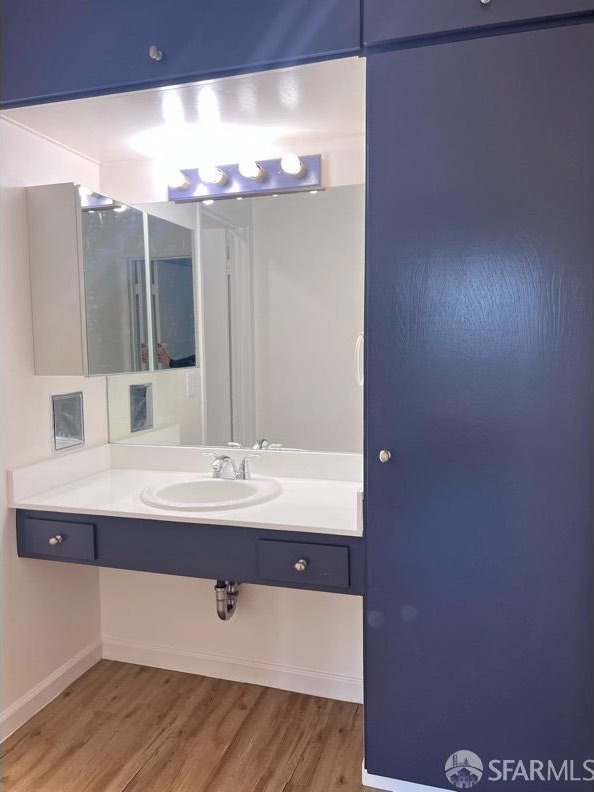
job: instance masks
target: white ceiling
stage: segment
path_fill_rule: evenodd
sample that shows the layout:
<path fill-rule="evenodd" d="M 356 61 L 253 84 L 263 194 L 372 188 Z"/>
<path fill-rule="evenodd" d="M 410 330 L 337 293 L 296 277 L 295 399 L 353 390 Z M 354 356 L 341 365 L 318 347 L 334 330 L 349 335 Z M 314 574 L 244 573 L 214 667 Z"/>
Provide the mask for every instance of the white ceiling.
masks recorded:
<path fill-rule="evenodd" d="M 170 87 L 21 108 L 5 111 L 3 116 L 100 163 L 134 159 L 162 160 L 175 167 L 193 167 L 202 161 L 235 162 L 247 157 L 260 158 L 273 157 L 284 151 L 329 147 L 337 140 L 355 142 L 364 140 L 364 59 L 349 58 L 291 68 Z"/>

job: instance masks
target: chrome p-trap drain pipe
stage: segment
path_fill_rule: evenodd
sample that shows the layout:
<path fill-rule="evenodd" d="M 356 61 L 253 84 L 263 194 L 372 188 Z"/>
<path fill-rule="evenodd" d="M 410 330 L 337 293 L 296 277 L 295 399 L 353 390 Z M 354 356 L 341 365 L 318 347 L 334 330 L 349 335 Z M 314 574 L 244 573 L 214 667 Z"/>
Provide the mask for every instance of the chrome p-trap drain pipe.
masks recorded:
<path fill-rule="evenodd" d="M 234 615 L 237 603 L 239 592 L 239 582 L 233 581 L 217 580 L 215 585 L 216 607 L 218 617 L 222 620 L 228 620 Z"/>

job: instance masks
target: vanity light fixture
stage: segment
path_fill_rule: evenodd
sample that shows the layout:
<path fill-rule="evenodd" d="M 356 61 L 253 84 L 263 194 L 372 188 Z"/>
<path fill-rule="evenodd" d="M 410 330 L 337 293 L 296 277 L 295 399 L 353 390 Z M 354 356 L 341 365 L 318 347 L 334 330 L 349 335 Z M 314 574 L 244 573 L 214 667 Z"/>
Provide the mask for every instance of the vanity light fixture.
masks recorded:
<path fill-rule="evenodd" d="M 252 181 L 261 182 L 265 177 L 266 173 L 264 168 L 260 164 L 255 161 L 245 161 L 239 163 L 238 170 L 242 177 Z"/>
<path fill-rule="evenodd" d="M 295 153 L 287 153 L 282 156 L 280 164 L 282 171 L 286 174 L 291 176 L 300 177 L 304 176 L 307 169 L 300 157 Z"/>
<path fill-rule="evenodd" d="M 226 184 L 228 180 L 227 174 L 220 168 L 216 166 L 204 166 L 199 169 L 199 174 L 201 181 L 207 184 L 222 186 Z"/>
<path fill-rule="evenodd" d="M 205 162 L 197 168 L 183 169 L 184 184 L 177 187 L 171 181 L 168 192 L 169 201 L 177 202 L 202 202 L 214 200 L 277 195 L 299 192 L 315 192 L 323 189 L 322 174 L 322 154 L 299 156 L 295 154 L 285 154 L 283 158 L 251 160 L 245 159 L 235 163 L 227 163 L 215 165 L 213 161 Z M 174 172 L 179 176 L 179 170 Z"/>

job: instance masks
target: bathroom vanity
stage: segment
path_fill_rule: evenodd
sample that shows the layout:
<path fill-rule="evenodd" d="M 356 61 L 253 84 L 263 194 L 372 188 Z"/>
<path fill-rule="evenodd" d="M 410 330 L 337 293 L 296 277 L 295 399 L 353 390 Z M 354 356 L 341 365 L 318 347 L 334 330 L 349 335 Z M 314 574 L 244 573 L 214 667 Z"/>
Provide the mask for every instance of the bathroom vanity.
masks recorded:
<path fill-rule="evenodd" d="M 65 473 L 64 460 L 54 460 L 12 473 L 12 501 L 17 510 L 18 553 L 24 557 L 175 575 L 353 594 L 363 594 L 363 546 L 361 516 L 361 482 L 356 480 L 360 462 L 356 455 L 317 455 L 270 452 L 258 462 L 267 475 L 255 474 L 245 481 L 213 478 L 209 461 L 193 449 L 150 449 L 151 463 L 141 448 L 103 448 L 81 452 L 79 466 L 86 475 L 82 479 L 72 468 Z M 275 487 L 254 504 L 247 498 L 246 504 L 213 503 L 201 504 L 153 505 L 148 501 L 156 492 L 189 484 L 207 485 L 208 489 L 232 491 L 234 486 Z M 58 485 L 37 492 L 40 478 Z M 304 476 L 312 462 L 318 474 Z M 343 479 L 328 478 L 332 470 Z M 156 469 L 135 467 L 152 463 Z M 271 475 L 275 469 L 282 475 Z"/>

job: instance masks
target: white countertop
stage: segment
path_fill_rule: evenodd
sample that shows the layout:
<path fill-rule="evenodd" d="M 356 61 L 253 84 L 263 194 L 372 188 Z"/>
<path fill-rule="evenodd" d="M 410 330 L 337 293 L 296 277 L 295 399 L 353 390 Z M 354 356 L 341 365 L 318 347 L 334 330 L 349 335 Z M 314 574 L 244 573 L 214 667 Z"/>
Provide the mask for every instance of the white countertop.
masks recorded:
<path fill-rule="evenodd" d="M 248 526 L 255 528 L 355 536 L 361 536 L 360 501 L 361 483 L 356 481 L 292 477 L 274 477 L 283 490 L 274 500 L 250 506 L 212 511 L 183 511 L 162 509 L 145 504 L 139 497 L 142 490 L 148 486 L 192 479 L 192 472 L 184 471 L 110 468 L 36 493 L 14 493 L 11 505 L 23 509 L 207 524 Z"/>

